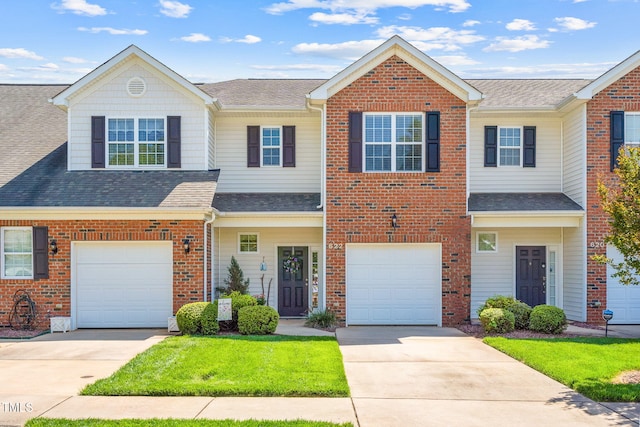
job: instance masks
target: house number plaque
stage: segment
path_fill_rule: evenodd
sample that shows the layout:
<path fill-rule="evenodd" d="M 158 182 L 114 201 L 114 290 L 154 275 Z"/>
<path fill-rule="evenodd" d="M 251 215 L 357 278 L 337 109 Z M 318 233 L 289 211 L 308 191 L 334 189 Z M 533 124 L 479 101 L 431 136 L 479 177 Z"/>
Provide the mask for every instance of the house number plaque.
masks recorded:
<path fill-rule="evenodd" d="M 327 246 L 329 250 L 330 249 L 341 250 L 343 249 L 343 245 L 344 244 L 340 243 L 329 242 Z"/>

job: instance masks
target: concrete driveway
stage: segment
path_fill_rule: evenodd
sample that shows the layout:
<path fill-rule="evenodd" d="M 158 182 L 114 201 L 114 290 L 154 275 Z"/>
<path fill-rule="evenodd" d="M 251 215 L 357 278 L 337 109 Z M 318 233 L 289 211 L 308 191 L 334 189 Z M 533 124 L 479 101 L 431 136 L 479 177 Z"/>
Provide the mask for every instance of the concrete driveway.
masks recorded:
<path fill-rule="evenodd" d="M 100 378 L 109 376 L 133 357 L 166 337 L 166 330 L 140 329 L 142 330 L 79 330 L 68 333 L 47 334 L 30 340 L 12 342 L 0 340 L 0 425 L 12 424 L 20 425 L 27 419 L 38 415 L 50 408 L 76 394 L 85 386 Z"/>
<path fill-rule="evenodd" d="M 637 416 L 632 420 L 588 399 L 555 381 L 466 335 L 456 329 L 429 327 L 352 327 L 336 330 L 343 357 L 357 418 L 361 427 L 376 426 L 514 426 L 560 425 L 565 426 L 610 426 L 637 425 Z"/>

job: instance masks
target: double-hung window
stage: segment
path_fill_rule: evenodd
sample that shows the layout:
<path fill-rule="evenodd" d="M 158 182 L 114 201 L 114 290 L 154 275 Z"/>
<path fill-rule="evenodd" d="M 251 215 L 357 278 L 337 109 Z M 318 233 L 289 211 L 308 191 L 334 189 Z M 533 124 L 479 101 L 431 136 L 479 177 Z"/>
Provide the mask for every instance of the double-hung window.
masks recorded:
<path fill-rule="evenodd" d="M 419 113 L 364 113 L 364 144 L 365 172 L 418 172 L 423 170 L 423 157 L 424 137 L 423 114 Z"/>
<path fill-rule="evenodd" d="M 640 112 L 625 112 L 624 123 L 624 137 L 625 145 L 629 146 L 633 146 L 640 147 Z"/>
<path fill-rule="evenodd" d="M 138 119 L 128 118 L 109 118 L 107 129 L 107 153 L 108 165 L 114 167 L 160 167 L 165 165 L 166 142 L 165 137 L 165 120 L 161 118 L 142 118 Z"/>
<path fill-rule="evenodd" d="M 262 166 L 281 166 L 281 150 L 282 146 L 281 129 L 280 127 L 263 127 L 261 133 L 261 141 Z"/>
<path fill-rule="evenodd" d="M 522 159 L 521 153 L 522 145 L 522 128 L 518 127 L 499 127 L 498 132 L 499 160 L 499 166 L 522 166 L 521 158 Z"/>
<path fill-rule="evenodd" d="M 32 227 L 5 227 L 0 229 L 1 233 L 0 245 L 2 273 L 2 278 L 7 278 L 28 279 L 33 278 L 33 254 Z"/>

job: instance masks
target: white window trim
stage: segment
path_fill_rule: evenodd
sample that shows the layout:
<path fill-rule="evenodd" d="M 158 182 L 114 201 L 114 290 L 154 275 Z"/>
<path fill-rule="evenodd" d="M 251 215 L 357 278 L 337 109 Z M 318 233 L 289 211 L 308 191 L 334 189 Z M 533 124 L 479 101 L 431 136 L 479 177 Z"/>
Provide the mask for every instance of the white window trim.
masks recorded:
<path fill-rule="evenodd" d="M 269 126 L 271 125 L 260 126 L 260 163 L 261 167 L 265 167 L 268 168 L 272 167 L 276 168 L 278 167 L 282 167 L 283 161 L 283 126 L 277 125 Z M 275 147 L 273 146 L 264 147 L 263 136 L 263 129 L 279 129 L 280 133 L 280 143 L 279 148 L 280 152 L 279 157 L 279 163 L 276 165 L 264 165 L 264 148 L 271 148 Z"/>
<path fill-rule="evenodd" d="M 493 231 L 477 231 L 476 234 L 476 253 L 483 254 L 498 253 L 499 248 L 498 237 L 498 233 Z M 480 247 L 480 235 L 482 234 L 486 235 L 489 234 L 493 234 L 495 238 L 495 249 L 493 250 L 481 250 Z"/>
<path fill-rule="evenodd" d="M 627 137 L 628 133 L 626 127 L 627 121 L 627 117 L 630 116 L 640 116 L 640 112 L 626 112 L 625 110 L 624 115 L 624 120 L 625 118 L 624 125 L 624 135 L 625 139 L 624 144 L 625 146 L 636 147 L 640 147 L 640 141 L 629 142 L 627 141 Z"/>
<path fill-rule="evenodd" d="M 33 239 L 32 240 L 31 254 L 32 260 L 32 265 L 31 276 L 9 276 L 5 275 L 5 253 L 4 249 L 5 239 L 5 230 L 21 230 L 33 232 L 33 228 L 28 226 L 24 227 L 18 226 L 9 226 L 7 227 L 0 227 L 0 277 L 3 279 L 31 280 L 33 279 Z"/>
<path fill-rule="evenodd" d="M 424 112 L 364 112 L 362 120 L 362 152 L 363 172 L 368 173 L 425 173 L 426 155 L 425 139 L 426 137 L 426 121 Z M 396 140 L 396 119 L 398 115 L 417 115 L 421 117 L 422 121 L 422 140 L 418 143 L 398 143 Z M 366 142 L 366 116 L 383 116 L 385 115 L 391 115 L 391 141 L 382 143 L 376 142 Z M 421 145 L 422 149 L 421 169 L 417 171 L 396 171 L 396 151 L 397 145 Z M 384 145 L 391 144 L 391 170 L 382 171 L 366 169 L 366 148 L 368 144 L 371 145 Z"/>
<path fill-rule="evenodd" d="M 125 169 L 129 170 L 134 169 L 166 169 L 168 152 L 167 147 L 167 117 L 154 117 L 145 115 L 145 116 L 109 116 L 105 118 L 105 157 L 106 167 L 109 169 Z M 139 165 L 139 147 L 140 141 L 138 140 L 139 136 L 139 119 L 162 119 L 164 122 L 164 145 L 164 163 L 161 165 Z M 113 119 L 134 119 L 134 141 L 109 141 L 109 120 Z M 131 142 L 134 146 L 134 165 L 129 166 L 125 165 L 111 165 L 109 162 L 109 144 L 127 144 Z M 157 142 L 148 142 L 141 142 L 144 143 L 159 143 Z"/>
<path fill-rule="evenodd" d="M 523 146 L 524 130 L 524 126 L 498 126 L 497 135 L 497 146 L 498 150 L 497 155 L 497 166 L 500 167 L 510 168 L 519 167 L 523 167 Z M 502 150 L 500 143 L 500 129 L 520 129 L 520 144 L 517 148 L 519 152 L 519 165 L 501 165 L 501 158 L 500 154 Z M 504 149 L 514 149 L 517 147 L 504 147 Z"/>
<path fill-rule="evenodd" d="M 260 252 L 260 233 L 258 232 L 238 232 L 237 235 L 237 253 L 243 255 L 252 255 L 259 254 Z M 255 235 L 256 237 L 256 251 L 242 251 L 241 248 L 241 236 L 245 236 L 247 235 Z"/>

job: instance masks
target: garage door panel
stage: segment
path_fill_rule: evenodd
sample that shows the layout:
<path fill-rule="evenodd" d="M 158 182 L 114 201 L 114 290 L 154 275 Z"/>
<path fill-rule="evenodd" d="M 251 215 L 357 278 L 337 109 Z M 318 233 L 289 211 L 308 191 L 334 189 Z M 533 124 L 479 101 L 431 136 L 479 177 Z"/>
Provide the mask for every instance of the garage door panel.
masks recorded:
<path fill-rule="evenodd" d="M 349 324 L 440 324 L 441 288 L 440 244 L 396 244 L 382 245 L 349 244 L 347 248 L 347 320 Z"/>
<path fill-rule="evenodd" d="M 172 314 L 172 285 L 173 277 L 172 242 L 119 242 L 95 243 L 76 243 L 74 271 L 75 275 L 77 327 L 157 327 L 166 326 L 167 317 Z"/>
<path fill-rule="evenodd" d="M 613 324 L 640 324 L 640 286 L 628 285 L 626 286 L 621 284 L 618 278 L 612 277 L 615 270 L 607 265 L 607 309 L 614 311 L 614 316 L 610 323 Z M 613 245 L 607 245 L 607 256 L 617 262 L 622 261 L 622 256 L 618 250 Z"/>

